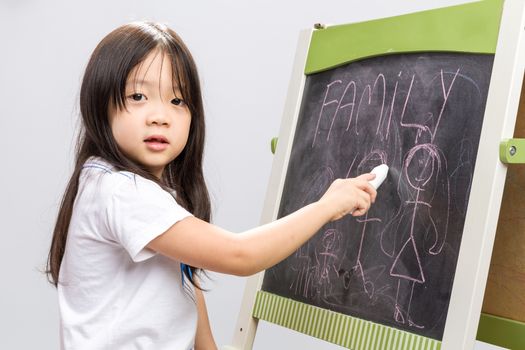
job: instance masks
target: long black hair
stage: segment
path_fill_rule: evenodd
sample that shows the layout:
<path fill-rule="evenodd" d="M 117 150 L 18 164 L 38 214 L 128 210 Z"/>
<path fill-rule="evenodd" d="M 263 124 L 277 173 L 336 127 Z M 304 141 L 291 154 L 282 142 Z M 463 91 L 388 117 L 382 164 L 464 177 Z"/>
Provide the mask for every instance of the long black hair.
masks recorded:
<path fill-rule="evenodd" d="M 178 203 L 199 218 L 209 222 L 211 214 L 209 195 L 204 179 L 202 167 L 205 135 L 205 125 L 202 99 L 198 73 L 192 56 L 180 37 L 171 29 L 159 23 L 145 22 L 134 22 L 117 28 L 106 36 L 95 49 L 87 65 L 81 86 L 80 97 L 81 127 L 77 141 L 74 170 L 62 199 L 55 226 L 48 259 L 46 272 L 51 283 L 56 286 L 59 282 L 59 272 L 64 253 L 73 207 L 79 184 L 79 178 L 83 165 L 90 156 L 98 156 L 112 164 L 116 169 L 129 171 L 156 182 L 167 190 L 176 190 Z M 125 88 L 129 73 L 156 49 L 171 59 L 173 86 L 178 86 L 191 114 L 191 122 L 188 141 L 180 155 L 165 167 L 162 179 L 157 178 L 140 165 L 127 158 L 119 148 L 112 134 L 108 113 L 110 106 L 125 108 Z M 185 277 L 196 286 L 193 276 L 196 268 L 190 266 L 184 269 Z"/>

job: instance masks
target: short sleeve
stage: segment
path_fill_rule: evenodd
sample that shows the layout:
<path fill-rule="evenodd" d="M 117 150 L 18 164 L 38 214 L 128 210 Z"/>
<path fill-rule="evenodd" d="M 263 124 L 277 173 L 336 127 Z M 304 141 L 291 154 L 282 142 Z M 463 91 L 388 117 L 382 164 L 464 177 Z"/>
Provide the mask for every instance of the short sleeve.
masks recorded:
<path fill-rule="evenodd" d="M 177 222 L 192 215 L 176 202 L 175 198 L 154 182 L 138 176 L 134 176 L 122 182 L 113 189 L 107 208 L 108 227 L 113 239 L 122 245 L 135 262 L 143 261 L 155 255 L 155 252 L 146 247 L 149 242 L 166 231 Z"/>

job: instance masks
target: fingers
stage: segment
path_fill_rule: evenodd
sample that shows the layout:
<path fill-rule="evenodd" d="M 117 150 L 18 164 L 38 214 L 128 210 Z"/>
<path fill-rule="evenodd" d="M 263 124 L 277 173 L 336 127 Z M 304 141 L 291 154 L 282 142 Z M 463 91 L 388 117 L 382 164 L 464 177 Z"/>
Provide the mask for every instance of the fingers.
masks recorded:
<path fill-rule="evenodd" d="M 363 188 L 361 189 L 364 191 L 368 194 L 372 203 L 374 203 L 377 195 L 377 192 L 375 188 L 367 182 Z"/>
<path fill-rule="evenodd" d="M 365 214 L 368 211 L 364 209 L 358 209 L 354 211 L 353 211 L 351 215 L 355 217 L 361 216 Z"/>
<path fill-rule="evenodd" d="M 371 202 L 374 203 L 377 195 L 376 189 L 368 182 L 374 179 L 376 175 L 374 174 L 363 174 L 353 179 L 357 187 L 362 190 L 366 192 L 367 192 L 371 199 Z"/>
<path fill-rule="evenodd" d="M 357 194 L 356 202 L 355 207 L 352 213 L 354 217 L 363 215 L 368 211 L 370 207 L 372 202 L 372 198 L 371 197 L 367 192 L 363 191 L 358 191 Z"/>
<path fill-rule="evenodd" d="M 367 182 L 373 180 L 376 176 L 376 174 L 369 173 L 365 173 L 356 177 L 355 179 L 367 181 Z"/>
<path fill-rule="evenodd" d="M 375 201 L 377 193 L 374 187 L 368 182 L 376 177 L 374 174 L 364 174 L 358 177 L 349 179 L 336 179 L 325 193 L 320 200 L 326 203 L 332 203 L 334 211 L 331 221 L 339 219 L 348 214 L 355 216 L 360 216 L 365 214 L 369 209 L 372 203 Z"/>

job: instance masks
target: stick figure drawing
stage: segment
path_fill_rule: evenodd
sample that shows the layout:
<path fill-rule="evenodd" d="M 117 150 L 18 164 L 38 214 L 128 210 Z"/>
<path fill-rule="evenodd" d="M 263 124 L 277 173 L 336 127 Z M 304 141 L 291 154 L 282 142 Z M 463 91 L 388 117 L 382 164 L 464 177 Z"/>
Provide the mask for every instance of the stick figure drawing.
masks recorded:
<path fill-rule="evenodd" d="M 384 253 L 393 259 L 389 275 L 397 279 L 397 289 L 393 315 L 396 322 L 418 328 L 424 328 L 424 325 L 416 323 L 410 314 L 412 301 L 415 289 L 425 284 L 426 278 L 424 267 L 428 259 L 440 254 L 446 241 L 448 226 L 448 215 L 435 215 L 436 211 L 433 207 L 433 202 L 445 203 L 449 206 L 449 184 L 446 161 L 442 153 L 435 145 L 427 143 L 417 145 L 410 149 L 404 160 L 402 171 L 398 185 L 398 193 L 403 202 L 397 214 L 385 227 L 381 235 L 381 248 Z M 406 296 L 403 301 L 401 296 Z M 439 210 L 443 210 L 442 205 Z"/>

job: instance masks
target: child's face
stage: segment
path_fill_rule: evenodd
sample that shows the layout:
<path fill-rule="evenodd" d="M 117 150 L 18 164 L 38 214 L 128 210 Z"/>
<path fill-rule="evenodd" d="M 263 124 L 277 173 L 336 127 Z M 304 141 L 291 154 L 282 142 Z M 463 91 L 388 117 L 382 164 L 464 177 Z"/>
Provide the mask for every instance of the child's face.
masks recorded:
<path fill-rule="evenodd" d="M 177 87 L 172 85 L 172 68 L 171 63 L 167 56 L 155 50 L 147 56 L 143 63 L 133 69 L 130 73 L 128 78 L 125 92 L 126 100 L 126 109 L 120 109 L 110 106 L 109 117 L 113 135 L 118 145 L 125 155 L 142 165 L 158 178 L 160 178 L 166 165 L 180 154 L 187 142 L 191 121 L 191 115 Z"/>

